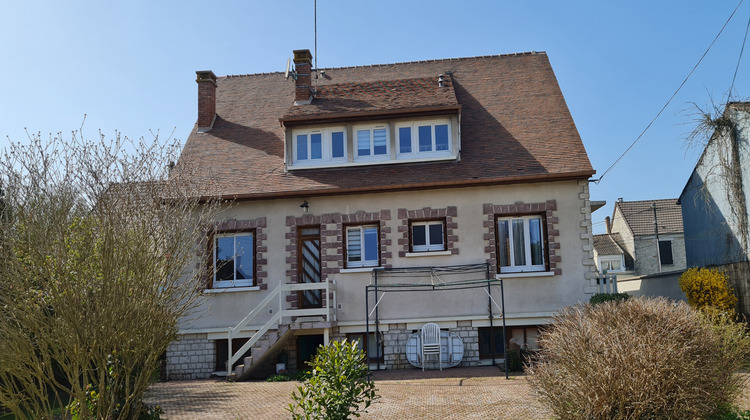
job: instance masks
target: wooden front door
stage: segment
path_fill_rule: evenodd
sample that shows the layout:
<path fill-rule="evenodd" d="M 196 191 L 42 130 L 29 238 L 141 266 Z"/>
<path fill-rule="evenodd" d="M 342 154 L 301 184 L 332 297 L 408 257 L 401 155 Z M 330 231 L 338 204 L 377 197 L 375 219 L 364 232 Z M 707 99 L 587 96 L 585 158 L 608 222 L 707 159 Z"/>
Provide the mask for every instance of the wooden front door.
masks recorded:
<path fill-rule="evenodd" d="M 298 255 L 299 265 L 298 270 L 300 283 L 317 283 L 321 282 L 321 264 L 320 229 L 317 227 L 299 229 L 299 246 Z M 322 290 L 308 290 L 304 291 L 300 291 L 298 297 L 300 304 L 300 308 L 318 308 L 322 307 Z"/>

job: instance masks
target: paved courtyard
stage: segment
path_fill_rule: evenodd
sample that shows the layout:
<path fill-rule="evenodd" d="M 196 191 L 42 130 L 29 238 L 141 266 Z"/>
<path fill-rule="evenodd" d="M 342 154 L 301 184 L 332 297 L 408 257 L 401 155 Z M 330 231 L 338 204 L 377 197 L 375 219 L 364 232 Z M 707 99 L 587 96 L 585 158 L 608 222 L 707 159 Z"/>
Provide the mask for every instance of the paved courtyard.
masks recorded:
<path fill-rule="evenodd" d="M 507 381 L 503 373 L 495 367 L 478 367 L 474 368 L 454 368 L 441 371 L 422 371 L 416 369 L 374 372 L 373 376 L 381 398 L 372 405 L 362 419 L 548 419 L 552 416 L 535 400 L 524 375 L 514 375 Z M 290 413 L 284 409 L 292 402 L 290 395 L 300 382 L 247 382 L 233 383 L 215 379 L 211 380 L 178 381 L 155 384 L 149 389 L 147 404 L 159 404 L 165 412 L 164 418 L 171 420 L 204 419 L 290 419 Z"/>

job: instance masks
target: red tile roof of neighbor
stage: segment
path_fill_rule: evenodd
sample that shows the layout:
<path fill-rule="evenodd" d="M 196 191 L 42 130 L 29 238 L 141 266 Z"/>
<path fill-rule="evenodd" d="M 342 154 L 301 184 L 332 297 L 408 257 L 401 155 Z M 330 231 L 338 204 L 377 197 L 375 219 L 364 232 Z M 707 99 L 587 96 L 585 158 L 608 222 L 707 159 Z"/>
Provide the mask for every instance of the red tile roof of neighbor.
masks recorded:
<path fill-rule="evenodd" d="M 683 233 L 684 229 L 681 208 L 676 199 L 660 199 L 658 200 L 630 201 L 617 201 L 615 204 L 615 215 L 617 207 L 621 211 L 625 220 L 633 233 L 634 236 L 655 234 L 654 221 L 654 213 L 651 207 L 652 204 L 656 206 L 656 216 L 659 234 L 668 234 Z"/>
<path fill-rule="evenodd" d="M 219 77 L 217 81 L 216 120 L 210 132 L 198 133 L 196 127 L 187 139 L 178 170 L 188 170 L 200 185 L 213 178 L 215 195 L 242 198 L 291 196 L 430 188 L 449 186 L 529 182 L 558 179 L 585 179 L 594 173 L 545 52 L 516 54 L 325 69 L 325 76 L 318 80 L 318 95 L 311 104 L 294 107 L 295 85 L 293 78 L 286 79 L 282 73 Z M 454 116 L 459 105 L 461 109 L 461 147 L 459 160 L 423 163 L 413 163 L 285 171 L 284 158 L 284 132 L 280 119 L 317 118 L 374 112 L 452 108 Z M 445 74 L 445 89 L 437 87 L 438 74 Z"/>

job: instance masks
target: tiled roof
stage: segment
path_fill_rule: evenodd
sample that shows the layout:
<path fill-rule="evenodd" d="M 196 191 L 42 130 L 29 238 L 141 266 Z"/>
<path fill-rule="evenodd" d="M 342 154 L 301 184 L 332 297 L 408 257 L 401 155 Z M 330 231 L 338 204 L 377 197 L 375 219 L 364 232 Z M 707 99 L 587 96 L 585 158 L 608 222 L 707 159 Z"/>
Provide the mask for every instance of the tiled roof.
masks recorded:
<path fill-rule="evenodd" d="M 611 234 L 600 234 L 596 235 L 593 235 L 593 239 L 594 247 L 599 255 L 624 255 L 625 253 L 622 249 L 617 243 Z"/>
<path fill-rule="evenodd" d="M 313 101 L 309 104 L 290 107 L 282 119 L 287 120 L 297 117 L 303 117 L 310 118 L 344 114 L 363 114 L 450 107 L 457 109 L 459 105 L 449 76 L 444 76 L 445 80 L 441 88 L 438 84 L 438 78 L 436 74 L 435 77 L 367 82 L 361 82 L 323 85 L 318 87 Z"/>
<path fill-rule="evenodd" d="M 616 209 L 619 208 L 626 222 L 635 236 L 644 235 L 655 235 L 654 220 L 654 210 L 651 208 L 652 204 L 656 206 L 656 216 L 659 234 L 670 234 L 683 233 L 683 224 L 681 206 L 677 203 L 677 199 L 662 199 L 658 200 L 630 201 L 619 201 L 615 203 Z"/>
<path fill-rule="evenodd" d="M 461 107 L 461 158 L 455 161 L 284 171 L 284 131 L 278 119 L 288 114 L 295 97 L 295 82 L 281 73 L 223 77 L 217 79 L 216 119 L 210 132 L 198 133 L 196 127 L 186 141 L 177 171 L 188 170 L 199 185 L 214 185 L 210 193 L 242 198 L 292 196 L 451 186 L 525 182 L 553 179 L 585 179 L 594 173 L 545 52 L 326 69 L 324 78 L 318 80 L 318 89 L 341 98 L 344 87 L 367 86 L 393 86 L 412 79 L 412 86 L 421 86 L 419 80 L 428 80 L 435 90 L 437 76 L 444 73 L 451 86 L 444 93 L 452 91 Z M 384 95 L 370 100 L 398 104 L 396 96 Z M 450 98 L 438 96 L 435 103 L 446 104 Z M 420 94 L 411 107 L 427 99 Z"/>

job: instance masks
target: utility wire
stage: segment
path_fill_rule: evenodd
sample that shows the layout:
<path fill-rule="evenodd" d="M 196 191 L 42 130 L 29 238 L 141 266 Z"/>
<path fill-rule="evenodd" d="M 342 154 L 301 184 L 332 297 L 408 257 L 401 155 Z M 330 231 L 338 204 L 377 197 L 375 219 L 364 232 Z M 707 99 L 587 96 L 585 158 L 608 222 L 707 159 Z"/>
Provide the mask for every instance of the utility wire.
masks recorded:
<path fill-rule="evenodd" d="M 732 97 L 732 93 L 735 82 L 740 64 L 743 54 L 748 34 L 748 30 L 750 30 L 750 17 L 749 17 L 747 26 L 742 45 L 737 64 L 733 77 L 731 85 L 729 91 L 728 98 L 730 101 Z"/>
<path fill-rule="evenodd" d="M 649 123 L 646 127 L 614 163 L 597 179 L 591 180 L 597 184 L 598 184 L 607 173 L 630 151 L 667 107 L 685 84 L 703 60 L 717 40 L 743 2 L 745 0 L 740 0 L 739 3 L 703 54 L 696 64 L 666 103 Z"/>

